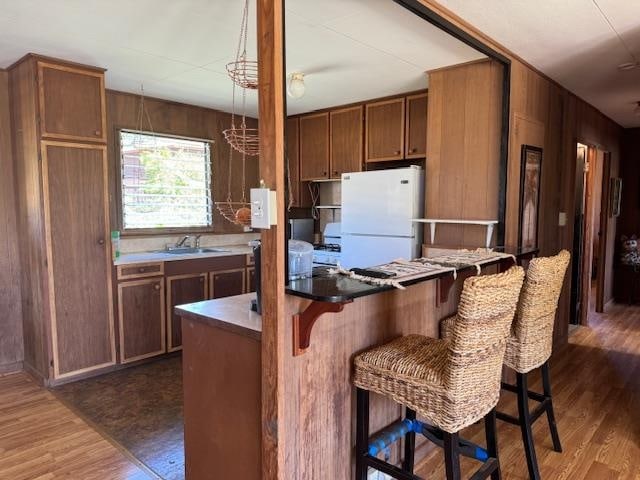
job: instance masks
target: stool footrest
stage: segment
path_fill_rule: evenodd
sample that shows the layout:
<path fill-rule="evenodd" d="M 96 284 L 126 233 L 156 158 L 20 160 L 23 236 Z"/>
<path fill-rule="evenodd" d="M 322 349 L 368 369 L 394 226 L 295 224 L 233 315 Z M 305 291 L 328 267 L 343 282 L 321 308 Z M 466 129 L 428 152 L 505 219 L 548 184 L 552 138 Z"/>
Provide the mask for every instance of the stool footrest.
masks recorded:
<path fill-rule="evenodd" d="M 527 390 L 527 396 L 531 399 L 540 402 L 542 402 L 548 399 L 545 395 L 534 391 Z M 513 393 L 517 393 L 517 386 L 507 383 L 501 383 L 501 388 L 508 391 Z"/>
<path fill-rule="evenodd" d="M 414 432 L 423 436 L 433 443 L 442 448 L 444 447 L 444 440 L 443 431 L 440 429 L 417 420 L 405 419 L 397 421 L 385 428 L 377 434 L 369 439 L 367 454 L 374 457 L 410 432 Z M 490 458 L 487 450 L 474 443 L 460 438 L 458 448 L 460 455 L 483 462 L 485 462 Z"/>

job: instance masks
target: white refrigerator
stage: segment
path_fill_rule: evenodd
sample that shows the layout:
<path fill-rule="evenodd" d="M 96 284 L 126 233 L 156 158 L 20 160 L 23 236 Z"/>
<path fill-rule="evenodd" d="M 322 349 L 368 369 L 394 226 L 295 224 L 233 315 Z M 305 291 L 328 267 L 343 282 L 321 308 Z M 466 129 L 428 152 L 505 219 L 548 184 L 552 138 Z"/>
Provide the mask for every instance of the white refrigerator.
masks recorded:
<path fill-rule="evenodd" d="M 424 172 L 419 166 L 403 168 L 351 173 L 344 173 L 341 178 L 342 204 L 341 220 L 342 232 L 341 265 L 346 268 L 358 267 L 363 268 L 374 266 L 400 258 L 409 259 L 420 257 L 422 238 L 422 224 L 415 224 L 412 219 L 423 217 L 424 203 Z"/>

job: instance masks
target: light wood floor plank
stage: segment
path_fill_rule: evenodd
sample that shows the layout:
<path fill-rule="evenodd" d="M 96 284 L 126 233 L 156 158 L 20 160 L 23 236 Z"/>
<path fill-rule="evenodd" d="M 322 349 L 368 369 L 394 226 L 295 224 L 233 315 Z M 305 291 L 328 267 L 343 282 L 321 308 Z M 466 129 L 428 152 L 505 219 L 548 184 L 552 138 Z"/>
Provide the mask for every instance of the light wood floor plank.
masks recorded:
<path fill-rule="evenodd" d="M 15 480 L 149 480 L 158 478 L 102 436 L 62 404 L 50 393 L 36 384 L 28 375 L 21 373 L 0 377 L 0 479 Z"/>

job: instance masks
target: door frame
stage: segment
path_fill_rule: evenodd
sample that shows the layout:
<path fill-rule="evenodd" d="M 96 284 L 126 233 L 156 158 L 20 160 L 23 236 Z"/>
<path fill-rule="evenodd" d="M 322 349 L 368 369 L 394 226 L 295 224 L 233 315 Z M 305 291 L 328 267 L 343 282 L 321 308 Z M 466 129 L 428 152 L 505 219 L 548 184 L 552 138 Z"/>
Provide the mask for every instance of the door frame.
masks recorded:
<path fill-rule="evenodd" d="M 570 319 L 572 324 L 587 325 L 590 302 L 593 253 L 594 224 L 594 211 L 596 207 L 593 197 L 594 185 L 597 180 L 594 176 L 598 151 L 602 152 L 603 163 L 602 168 L 600 210 L 599 216 L 600 222 L 600 240 L 598 246 L 598 258 L 596 282 L 596 297 L 595 312 L 604 312 L 604 290 L 606 274 L 606 258 L 608 234 L 608 206 L 611 158 L 610 152 L 600 149 L 596 145 L 578 140 L 576 144 L 576 170 L 574 228 L 574 240 L 571 297 L 571 312 Z M 581 146 L 586 148 L 584 163 L 578 153 Z M 585 171 L 585 164 L 589 166 Z"/>

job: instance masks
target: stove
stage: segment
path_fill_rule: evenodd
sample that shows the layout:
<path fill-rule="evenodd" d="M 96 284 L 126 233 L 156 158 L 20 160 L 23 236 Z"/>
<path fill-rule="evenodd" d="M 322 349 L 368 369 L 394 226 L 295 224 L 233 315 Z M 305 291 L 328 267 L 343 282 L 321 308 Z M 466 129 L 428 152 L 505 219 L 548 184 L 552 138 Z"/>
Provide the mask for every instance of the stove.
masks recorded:
<path fill-rule="evenodd" d="M 313 261 L 314 266 L 335 266 L 339 263 L 341 254 L 341 224 L 336 222 L 334 223 L 327 223 L 323 232 L 324 243 L 314 244 Z"/>

